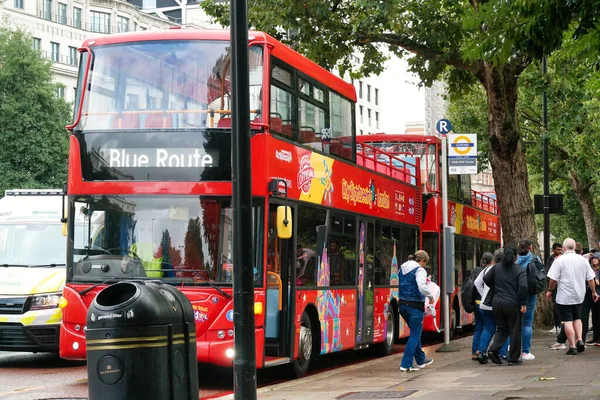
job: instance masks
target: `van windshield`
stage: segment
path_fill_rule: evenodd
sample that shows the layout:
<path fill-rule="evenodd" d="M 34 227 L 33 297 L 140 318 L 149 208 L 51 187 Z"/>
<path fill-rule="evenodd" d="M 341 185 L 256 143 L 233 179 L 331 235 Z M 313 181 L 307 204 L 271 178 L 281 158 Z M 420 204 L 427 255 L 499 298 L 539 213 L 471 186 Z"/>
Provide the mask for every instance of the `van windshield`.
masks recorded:
<path fill-rule="evenodd" d="M 59 264 L 64 265 L 66 258 L 66 237 L 62 235 L 62 225 L 58 224 L 38 223 L 40 224 L 25 224 L 13 223 L 11 224 L 0 224 L 0 265 L 5 264 L 9 266 L 15 265 L 22 266 L 28 266 L 54 264 Z"/>

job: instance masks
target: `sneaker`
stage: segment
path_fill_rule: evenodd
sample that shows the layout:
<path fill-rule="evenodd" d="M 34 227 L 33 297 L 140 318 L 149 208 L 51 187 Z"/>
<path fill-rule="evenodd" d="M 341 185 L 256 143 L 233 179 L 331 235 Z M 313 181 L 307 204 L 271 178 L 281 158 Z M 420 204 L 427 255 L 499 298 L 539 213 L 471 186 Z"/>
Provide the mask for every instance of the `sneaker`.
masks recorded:
<path fill-rule="evenodd" d="M 473 360 L 477 361 L 478 359 L 478 354 L 473 354 L 472 356 L 472 360 Z"/>
<path fill-rule="evenodd" d="M 488 352 L 488 357 L 493 363 L 498 364 L 502 364 L 502 361 L 499 356 L 498 353 L 493 352 L 489 351 L 491 352 Z"/>
<path fill-rule="evenodd" d="M 522 360 L 534 360 L 535 358 L 535 356 L 533 354 L 529 353 L 522 353 Z"/>
<path fill-rule="evenodd" d="M 557 342 L 550 346 L 550 349 L 556 350 L 565 349 L 567 348 L 565 343 L 561 343 Z"/>
<path fill-rule="evenodd" d="M 577 347 L 577 352 L 580 353 L 584 352 L 586 347 L 583 341 L 581 340 L 579 341 L 578 341 L 576 345 Z"/>
<path fill-rule="evenodd" d="M 585 342 L 587 346 L 588 345 L 595 345 L 596 341 L 592 339 L 593 340 L 589 340 Z"/>
<path fill-rule="evenodd" d="M 482 353 L 479 353 L 477 357 L 477 361 L 481 364 L 488 364 L 488 359 L 486 355 Z"/>
<path fill-rule="evenodd" d="M 594 344 L 594 346 L 600 346 L 600 341 L 595 341 Z"/>
<path fill-rule="evenodd" d="M 422 364 L 418 364 L 417 366 L 420 370 L 421 369 L 433 363 L 433 359 L 429 358 L 425 358 L 425 359 Z"/>
<path fill-rule="evenodd" d="M 523 360 L 517 359 L 519 360 L 512 361 L 508 361 L 508 365 L 510 366 L 519 365 L 523 365 Z"/>
<path fill-rule="evenodd" d="M 566 355 L 577 355 L 577 353 L 578 353 L 576 348 L 570 348 L 566 353 Z"/>
<path fill-rule="evenodd" d="M 408 368 L 406 368 L 400 367 L 400 371 L 403 372 L 412 372 L 419 371 L 420 369 L 420 368 L 416 366 L 412 366 Z"/>

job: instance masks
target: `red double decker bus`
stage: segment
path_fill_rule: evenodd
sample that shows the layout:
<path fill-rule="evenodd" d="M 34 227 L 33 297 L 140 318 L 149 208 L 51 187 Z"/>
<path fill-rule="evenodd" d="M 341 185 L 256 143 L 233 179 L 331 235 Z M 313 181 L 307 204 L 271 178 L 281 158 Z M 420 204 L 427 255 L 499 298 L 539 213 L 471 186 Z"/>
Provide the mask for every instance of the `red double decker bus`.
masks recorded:
<path fill-rule="evenodd" d="M 484 252 L 488 251 L 492 252 L 500 246 L 501 231 L 497 203 L 492 194 L 481 193 L 471 190 L 470 175 L 448 175 L 448 223 L 456 229 L 455 238 L 454 293 L 451 297 L 451 337 L 457 328 L 473 323 L 473 314 L 465 312 L 461 304 L 459 293 L 463 280 L 480 261 Z M 431 280 L 439 284 L 442 269 L 442 205 L 440 176 L 441 140 L 434 136 L 402 134 L 380 134 L 357 136 L 360 150 L 361 144 L 379 149 L 389 155 L 379 157 L 380 161 L 394 164 L 398 158 L 413 164 L 418 160 L 421 170 L 419 175 L 423 178 L 419 183 L 422 195 L 422 205 L 421 238 L 422 248 L 431 255 Z M 424 330 L 435 331 L 432 318 L 424 321 Z M 437 326 L 441 326 L 442 314 L 438 312 Z M 401 165 L 397 167 L 404 167 L 410 164 Z"/>
<path fill-rule="evenodd" d="M 67 281 L 64 292 L 60 345 L 61 358 L 83 359 L 87 356 L 84 330 L 88 305 L 105 285 L 127 279 L 158 279 L 181 290 L 192 303 L 196 325 L 198 361 L 231 367 L 233 351 L 231 160 L 231 92 L 229 31 L 180 29 L 106 36 L 87 40 L 82 47 L 75 120 L 70 138 Z M 421 212 L 420 164 L 392 156 L 393 164 L 381 160 L 391 156 L 366 145 L 356 152 L 354 117 L 355 88 L 262 32 L 250 32 L 249 41 L 252 174 L 253 209 L 246 217 L 253 230 L 256 345 L 257 367 L 290 363 L 299 377 L 307 371 L 310 361 L 319 354 L 378 345 L 384 354 L 390 354 L 394 338 L 409 334 L 397 315 L 398 266 L 419 247 Z M 284 216 L 291 225 L 291 238 L 284 238 L 279 230 Z M 119 339 L 108 339 L 121 346 Z"/>

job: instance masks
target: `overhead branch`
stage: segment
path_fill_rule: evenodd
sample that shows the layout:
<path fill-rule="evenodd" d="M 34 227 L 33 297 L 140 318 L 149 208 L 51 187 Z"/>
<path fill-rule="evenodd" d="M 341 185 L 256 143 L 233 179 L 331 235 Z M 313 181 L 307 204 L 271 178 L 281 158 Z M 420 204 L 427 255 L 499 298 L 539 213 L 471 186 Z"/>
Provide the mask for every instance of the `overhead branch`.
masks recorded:
<path fill-rule="evenodd" d="M 357 39 L 359 44 L 380 42 L 400 47 L 414 54 L 436 63 L 452 66 L 456 68 L 477 74 L 480 67 L 479 63 L 470 63 L 463 60 L 459 52 L 455 51 L 451 52 L 443 52 L 419 43 L 405 36 L 391 33 L 384 33 L 380 34 L 367 34 L 363 35 L 359 34 Z"/>

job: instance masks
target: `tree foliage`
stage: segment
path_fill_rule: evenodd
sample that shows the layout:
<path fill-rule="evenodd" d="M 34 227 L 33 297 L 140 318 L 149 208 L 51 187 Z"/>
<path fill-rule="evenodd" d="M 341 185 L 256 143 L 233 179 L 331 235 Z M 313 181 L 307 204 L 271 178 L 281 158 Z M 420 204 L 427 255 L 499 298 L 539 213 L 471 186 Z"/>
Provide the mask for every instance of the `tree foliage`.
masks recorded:
<path fill-rule="evenodd" d="M 558 0 L 541 1 L 525 0 L 420 0 L 416 1 L 394 0 L 249 0 L 249 26 L 268 32 L 326 68 L 338 67 L 341 73 L 352 70 L 355 77 L 363 73 L 381 72 L 388 48 L 395 55 L 408 58 L 410 70 L 418 74 L 425 85 L 443 76 L 452 94 L 459 93 L 477 81 L 484 88 L 487 106 L 489 153 L 503 225 L 504 242 L 515 242 L 522 237 L 530 237 L 536 242 L 533 208 L 529 198 L 528 176 L 517 116 L 518 81 L 521 74 L 533 61 L 554 50 L 562 42 L 564 32 L 574 20 L 583 21 L 581 9 L 592 10 L 596 7 L 588 4 L 591 0 L 571 0 L 563 4 Z M 201 6 L 225 26 L 229 23 L 229 4 L 216 0 L 206 0 Z M 353 64 L 353 53 L 362 53 L 364 62 L 361 66 Z"/>
<path fill-rule="evenodd" d="M 520 81 L 518 109 L 519 119 L 527 161 L 529 166 L 532 194 L 543 194 L 543 140 L 545 136 L 543 124 L 542 107 L 543 92 L 547 91 L 549 122 L 548 136 L 549 142 L 549 167 L 550 193 L 564 193 L 564 215 L 552 215 L 551 220 L 551 233 L 560 240 L 570 236 L 592 247 L 600 234 L 595 204 L 599 194 L 595 184 L 600 178 L 600 170 L 596 167 L 600 156 L 600 149 L 595 145 L 600 139 L 600 130 L 595 122 L 600 115 L 600 102 L 597 98 L 597 84 L 600 80 L 600 74 L 582 63 L 581 44 L 571 38 L 574 32 L 569 32 L 563 46 L 549 57 L 547 75 L 543 74 L 540 63 L 534 63 L 525 70 Z M 483 91 L 478 87 L 471 87 L 463 96 L 452 98 L 449 113 L 458 132 L 476 132 L 482 137 L 487 127 L 486 117 L 486 101 Z M 486 158 L 486 148 L 482 148 L 480 162 Z M 536 219 L 538 227 L 542 227 L 542 216 Z"/>
<path fill-rule="evenodd" d="M 68 158 L 68 135 L 65 128 L 70 118 L 70 107 L 65 101 L 57 98 L 56 93 L 57 84 L 52 83 L 51 63 L 41 58 L 40 52 L 32 48 L 32 38 L 20 30 L 10 30 L 0 26 L 0 195 L 5 189 L 18 188 L 60 188 L 66 182 Z"/>

